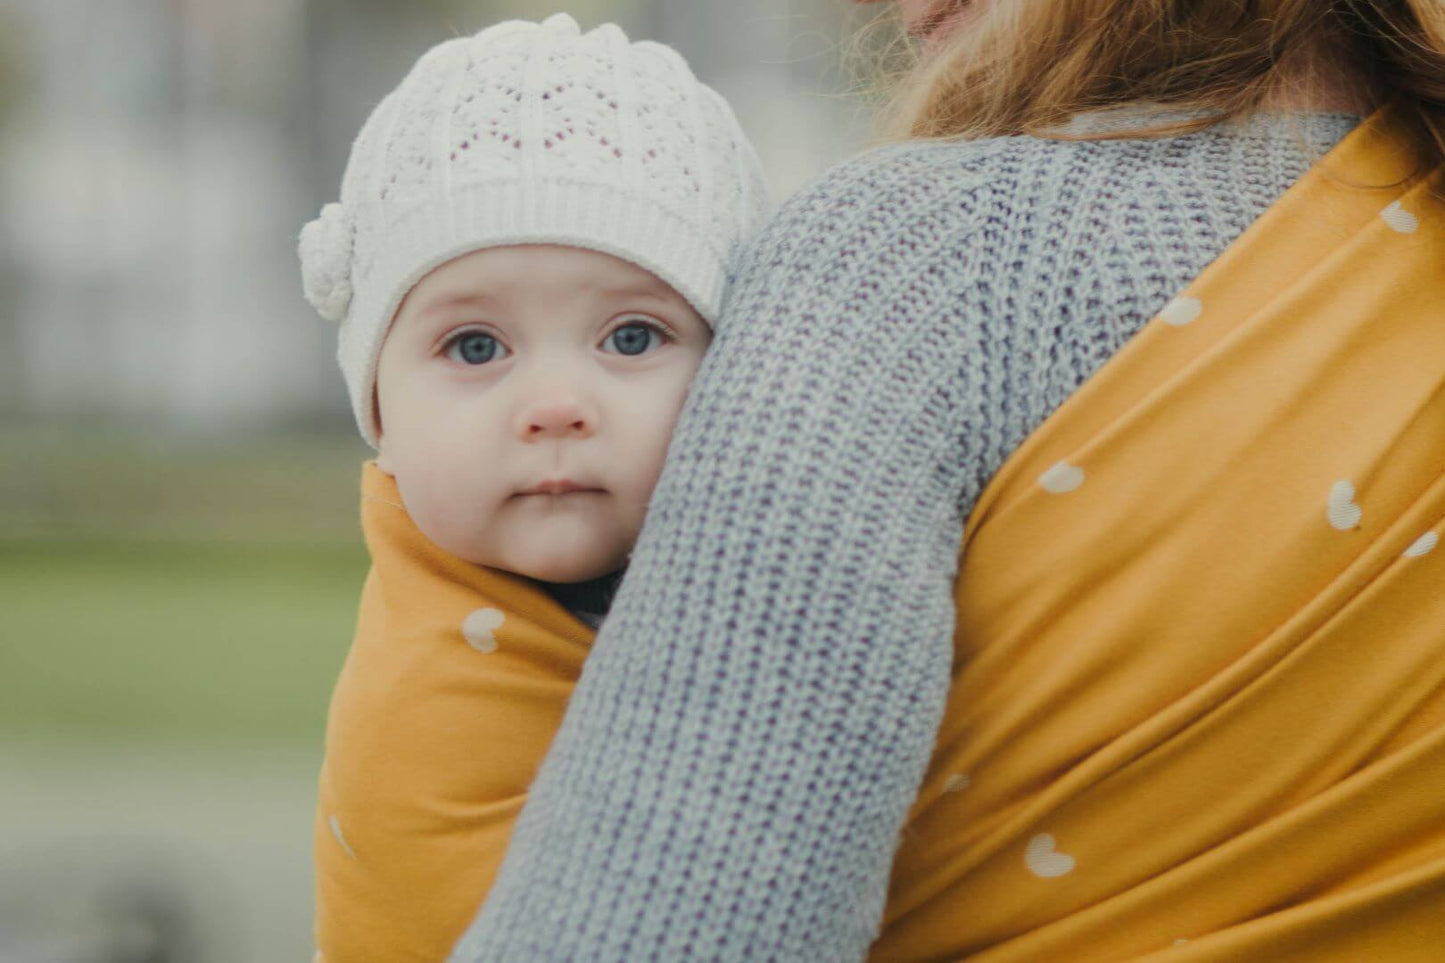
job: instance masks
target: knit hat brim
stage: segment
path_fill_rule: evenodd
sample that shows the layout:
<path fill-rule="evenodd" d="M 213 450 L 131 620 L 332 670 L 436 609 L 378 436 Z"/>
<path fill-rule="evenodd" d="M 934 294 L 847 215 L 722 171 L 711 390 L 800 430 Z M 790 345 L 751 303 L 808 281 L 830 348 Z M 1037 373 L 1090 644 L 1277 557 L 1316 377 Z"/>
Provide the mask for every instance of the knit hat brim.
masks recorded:
<path fill-rule="evenodd" d="M 649 271 L 678 291 L 710 326 L 715 325 L 727 283 L 727 252 L 716 248 L 717 239 L 704 236 L 699 226 L 631 192 L 598 184 L 551 181 L 490 182 L 462 187 L 454 192 L 445 206 L 430 202 L 388 219 L 387 242 L 350 305 L 348 322 L 342 325 L 338 356 L 342 369 L 361 374 L 349 380 L 352 406 L 361 433 L 370 446 L 379 447 L 380 433 L 374 417 L 374 396 L 380 352 L 402 299 L 422 278 L 441 265 L 475 250 L 518 244 L 560 244 L 590 249 L 618 257 Z"/>

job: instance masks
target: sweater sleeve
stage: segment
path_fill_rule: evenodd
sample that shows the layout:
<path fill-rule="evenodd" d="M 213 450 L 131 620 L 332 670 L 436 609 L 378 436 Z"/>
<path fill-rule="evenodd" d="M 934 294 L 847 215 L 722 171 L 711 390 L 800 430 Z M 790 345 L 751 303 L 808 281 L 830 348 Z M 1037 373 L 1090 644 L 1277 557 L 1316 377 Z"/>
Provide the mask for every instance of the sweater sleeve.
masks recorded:
<path fill-rule="evenodd" d="M 719 330 L 681 415 L 628 572 L 528 799 L 497 882 L 452 959 L 456 961 L 859 960 L 877 934 L 900 830 L 926 771 L 951 678 L 954 582 L 971 473 L 970 438 L 988 396 L 969 376 L 971 344 L 949 288 L 957 276 L 935 266 L 974 245 L 985 217 L 965 210 L 972 185 L 966 173 L 947 182 L 866 156 L 826 175 L 788 202 L 744 255 Z M 946 234 L 928 213 L 951 204 Z"/>

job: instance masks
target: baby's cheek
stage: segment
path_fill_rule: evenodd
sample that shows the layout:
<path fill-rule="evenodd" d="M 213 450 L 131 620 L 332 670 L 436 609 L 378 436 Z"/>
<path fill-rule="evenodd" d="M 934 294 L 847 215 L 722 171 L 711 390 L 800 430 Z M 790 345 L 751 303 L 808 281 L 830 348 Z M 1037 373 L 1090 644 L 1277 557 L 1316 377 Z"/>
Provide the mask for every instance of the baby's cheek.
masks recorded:
<path fill-rule="evenodd" d="M 408 512 L 417 526 L 431 541 L 452 554 L 474 561 L 487 550 L 487 533 L 491 524 L 491 514 L 485 499 L 473 487 L 434 461 L 426 464 L 409 466 L 408 470 L 398 473 L 398 483 Z"/>

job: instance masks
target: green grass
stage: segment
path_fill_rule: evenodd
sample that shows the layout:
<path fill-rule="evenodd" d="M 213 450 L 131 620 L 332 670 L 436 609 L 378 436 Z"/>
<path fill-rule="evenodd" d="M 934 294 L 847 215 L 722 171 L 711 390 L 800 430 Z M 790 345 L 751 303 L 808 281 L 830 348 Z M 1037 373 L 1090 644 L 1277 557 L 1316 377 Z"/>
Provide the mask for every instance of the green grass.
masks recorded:
<path fill-rule="evenodd" d="M 235 541 L 351 541 L 357 534 L 360 465 L 372 452 L 354 435 L 323 434 L 212 440 L 206 437 L 183 441 L 170 436 L 76 427 L 12 429 L 0 424 L 0 540 L 24 536 L 52 538 L 123 536 L 127 538 Z"/>
<path fill-rule="evenodd" d="M 360 545 L 281 545 L 125 540 L 0 541 L 0 607 L 5 624 L 0 643 L 0 732 L 21 735 L 63 735 L 91 739 L 148 737 L 170 740 L 320 740 L 329 692 L 350 640 L 366 558 Z"/>
<path fill-rule="evenodd" d="M 203 742 L 320 741 L 329 694 L 350 640 L 367 562 L 357 519 L 359 470 L 367 450 L 352 436 L 337 434 L 191 443 L 113 430 L 0 429 L 0 596 L 0 736 Z"/>

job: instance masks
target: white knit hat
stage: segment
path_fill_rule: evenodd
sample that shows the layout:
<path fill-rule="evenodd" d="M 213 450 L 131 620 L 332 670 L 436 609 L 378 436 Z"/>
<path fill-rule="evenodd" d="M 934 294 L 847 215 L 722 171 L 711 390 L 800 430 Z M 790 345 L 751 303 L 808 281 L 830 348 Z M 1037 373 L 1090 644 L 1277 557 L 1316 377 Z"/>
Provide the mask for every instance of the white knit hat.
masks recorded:
<path fill-rule="evenodd" d="M 342 182 L 340 203 L 330 203 L 301 231 L 299 247 L 305 297 L 326 319 L 340 322 L 339 360 L 363 437 L 377 445 L 372 402 L 380 349 L 402 297 L 433 268 L 474 249 L 519 243 L 559 243 L 599 250 L 635 263 L 674 287 L 710 325 L 715 323 L 737 250 L 760 223 L 769 203 L 761 163 L 724 98 L 695 78 L 683 58 L 668 45 L 647 41 L 633 43 L 612 23 L 583 34 L 573 17 L 559 13 L 542 22 L 510 21 L 432 47 L 372 113 L 357 136 Z"/>

